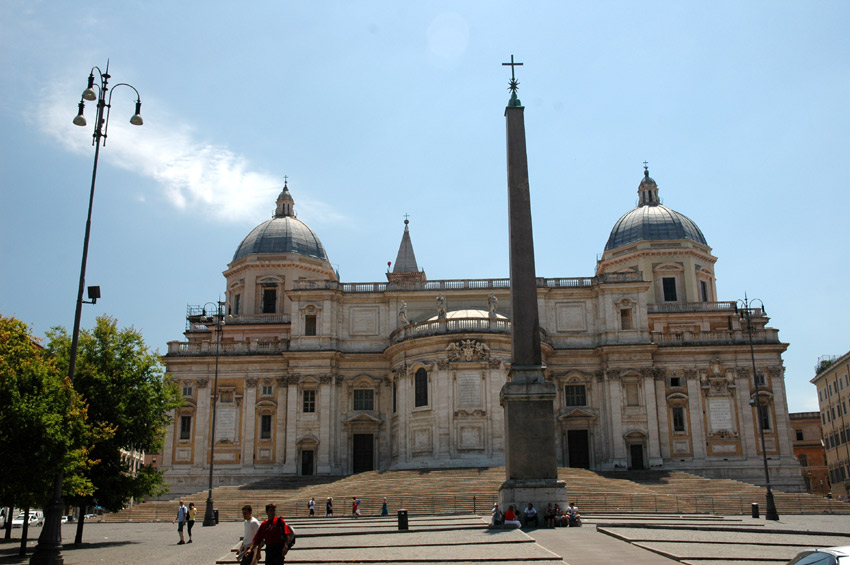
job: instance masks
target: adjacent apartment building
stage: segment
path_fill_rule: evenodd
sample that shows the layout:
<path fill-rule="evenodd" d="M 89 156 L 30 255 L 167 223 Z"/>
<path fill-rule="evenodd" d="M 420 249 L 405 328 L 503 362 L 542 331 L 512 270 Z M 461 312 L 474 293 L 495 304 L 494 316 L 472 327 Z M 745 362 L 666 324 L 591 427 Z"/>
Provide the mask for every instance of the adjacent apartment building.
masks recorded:
<path fill-rule="evenodd" d="M 840 495 L 846 499 L 850 494 L 850 415 L 848 411 L 850 407 L 850 351 L 839 357 L 821 358 L 816 367 L 816 376 L 810 381 L 817 387 L 821 421 L 829 477 L 834 497 Z"/>

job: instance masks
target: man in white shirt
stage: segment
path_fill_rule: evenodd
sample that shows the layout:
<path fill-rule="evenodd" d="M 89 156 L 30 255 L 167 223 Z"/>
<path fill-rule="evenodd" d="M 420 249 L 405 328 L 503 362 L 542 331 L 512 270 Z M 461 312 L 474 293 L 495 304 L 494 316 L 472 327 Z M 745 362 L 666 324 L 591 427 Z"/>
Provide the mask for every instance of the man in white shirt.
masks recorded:
<path fill-rule="evenodd" d="M 178 531 L 180 540 L 177 545 L 185 544 L 183 529 L 185 524 L 187 520 L 188 510 L 186 506 L 184 505 L 184 501 L 180 499 L 179 506 L 176 520 L 178 524 Z"/>
<path fill-rule="evenodd" d="M 308 502 L 308 506 L 309 516 L 313 518 L 315 511 L 315 501 L 313 497 L 311 497 L 311 498 Z"/>
<path fill-rule="evenodd" d="M 249 504 L 242 507 L 242 515 L 244 520 L 244 529 L 242 543 L 237 554 L 237 558 L 243 565 L 252 563 L 254 560 L 251 551 L 252 542 L 260 526 L 260 522 L 252 515 L 252 508 Z"/>

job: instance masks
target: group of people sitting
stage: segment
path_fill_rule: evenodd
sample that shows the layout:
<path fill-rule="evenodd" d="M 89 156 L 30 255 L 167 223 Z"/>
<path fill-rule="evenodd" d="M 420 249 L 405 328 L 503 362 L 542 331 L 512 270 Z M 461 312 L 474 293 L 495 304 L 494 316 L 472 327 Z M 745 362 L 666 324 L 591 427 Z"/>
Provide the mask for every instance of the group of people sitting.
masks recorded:
<path fill-rule="evenodd" d="M 512 503 L 503 513 L 497 502 L 491 512 L 491 527 L 540 527 L 540 516 L 531 502 L 520 513 Z M 581 526 L 581 517 L 574 502 L 570 502 L 569 507 L 562 511 L 558 504 L 549 503 L 542 517 L 545 527 L 576 527 Z"/>

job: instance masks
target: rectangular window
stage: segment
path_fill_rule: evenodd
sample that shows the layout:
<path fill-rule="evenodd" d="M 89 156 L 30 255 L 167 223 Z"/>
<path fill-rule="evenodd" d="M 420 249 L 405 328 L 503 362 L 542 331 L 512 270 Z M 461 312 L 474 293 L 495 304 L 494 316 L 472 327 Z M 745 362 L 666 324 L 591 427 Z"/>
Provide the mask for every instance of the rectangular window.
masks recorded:
<path fill-rule="evenodd" d="M 234 314 L 237 315 L 241 314 L 241 294 L 236 294 L 234 297 L 234 307 L 233 305 Z"/>
<path fill-rule="evenodd" d="M 314 413 L 316 406 L 316 391 L 312 389 L 305 389 L 302 394 L 303 399 L 302 408 L 304 413 Z"/>
<path fill-rule="evenodd" d="M 798 458 L 799 462 L 802 467 L 804 467 L 808 466 L 808 464 L 807 455 L 803 454 L 800 454 Z"/>
<path fill-rule="evenodd" d="M 305 336 L 317 336 L 316 315 L 305 315 Z"/>
<path fill-rule="evenodd" d="M 234 394 L 232 390 L 230 391 L 223 391 L 219 392 L 218 399 L 219 403 L 233 403 L 234 399 Z"/>
<path fill-rule="evenodd" d="M 639 406 L 639 391 L 637 383 L 627 383 L 625 389 L 626 387 L 626 404 L 629 406 Z"/>
<path fill-rule="evenodd" d="M 765 384 L 764 373 L 760 371 L 757 371 L 755 377 L 755 383 L 756 387 L 763 387 Z"/>
<path fill-rule="evenodd" d="M 704 281 L 700 281 L 700 285 L 702 301 L 704 302 L 708 302 L 709 301 L 708 292 L 708 287 L 706 282 Z"/>
<path fill-rule="evenodd" d="M 260 427 L 260 439 L 271 439 L 272 420 L 272 416 L 268 414 L 264 414 L 261 416 Z"/>
<path fill-rule="evenodd" d="M 683 407 L 672 407 L 673 425 L 673 430 L 676 432 L 685 432 L 685 413 Z"/>
<path fill-rule="evenodd" d="M 414 406 L 419 407 L 428 406 L 428 378 L 427 371 L 421 367 L 415 374 L 414 391 Z"/>
<path fill-rule="evenodd" d="M 394 414 L 397 413 L 397 382 L 393 380 L 392 391 L 392 411 Z"/>
<path fill-rule="evenodd" d="M 276 313 L 276 288 L 263 288 L 263 294 L 262 313 Z"/>
<path fill-rule="evenodd" d="M 804 439 L 804 437 L 803 430 L 799 429 L 797 430 L 795 430 L 796 436 L 796 440 L 799 441 L 803 441 Z"/>
<path fill-rule="evenodd" d="M 587 406 L 586 395 L 586 389 L 585 385 L 565 385 L 565 405 L 569 407 L 574 406 Z"/>
<path fill-rule="evenodd" d="M 625 308 L 620 310 L 621 320 L 621 330 L 629 330 L 633 329 L 632 320 L 632 310 L 629 308 Z"/>
<path fill-rule="evenodd" d="M 353 392 L 354 410 L 374 410 L 374 391 L 370 389 L 355 389 Z"/>
<path fill-rule="evenodd" d="M 191 424 L 192 416 L 181 416 L 180 421 L 180 440 L 191 440 Z"/>
<path fill-rule="evenodd" d="M 662 280 L 664 299 L 665 302 L 677 302 L 676 279 L 672 277 L 663 277 Z"/>
<path fill-rule="evenodd" d="M 271 396 L 273 393 L 273 386 L 271 385 L 262 385 L 262 395 L 265 396 Z"/>
<path fill-rule="evenodd" d="M 761 423 L 762 429 L 766 430 L 770 430 L 771 428 L 769 414 L 769 407 L 761 405 L 758 408 L 759 419 Z"/>
<path fill-rule="evenodd" d="M 670 380 L 670 387 L 678 387 L 682 386 L 680 377 L 671 377 Z"/>
<path fill-rule="evenodd" d="M 193 395 L 193 387 L 189 386 L 184 386 L 182 389 L 182 396 L 187 397 L 192 397 Z"/>

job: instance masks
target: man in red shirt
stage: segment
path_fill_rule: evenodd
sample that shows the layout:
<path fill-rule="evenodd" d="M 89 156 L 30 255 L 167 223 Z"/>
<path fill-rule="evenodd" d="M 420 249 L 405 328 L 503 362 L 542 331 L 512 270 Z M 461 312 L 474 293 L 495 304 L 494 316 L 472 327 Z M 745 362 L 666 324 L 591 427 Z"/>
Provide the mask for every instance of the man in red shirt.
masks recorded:
<path fill-rule="evenodd" d="M 255 556 L 259 555 L 255 550 L 261 548 L 265 543 L 266 547 L 266 556 L 265 561 L 266 565 L 282 565 L 290 543 L 292 531 L 282 518 L 276 516 L 276 505 L 270 502 L 265 508 L 268 516 L 267 520 L 263 521 L 253 540 L 251 549 Z M 254 563 L 257 562 L 256 556 Z"/>

